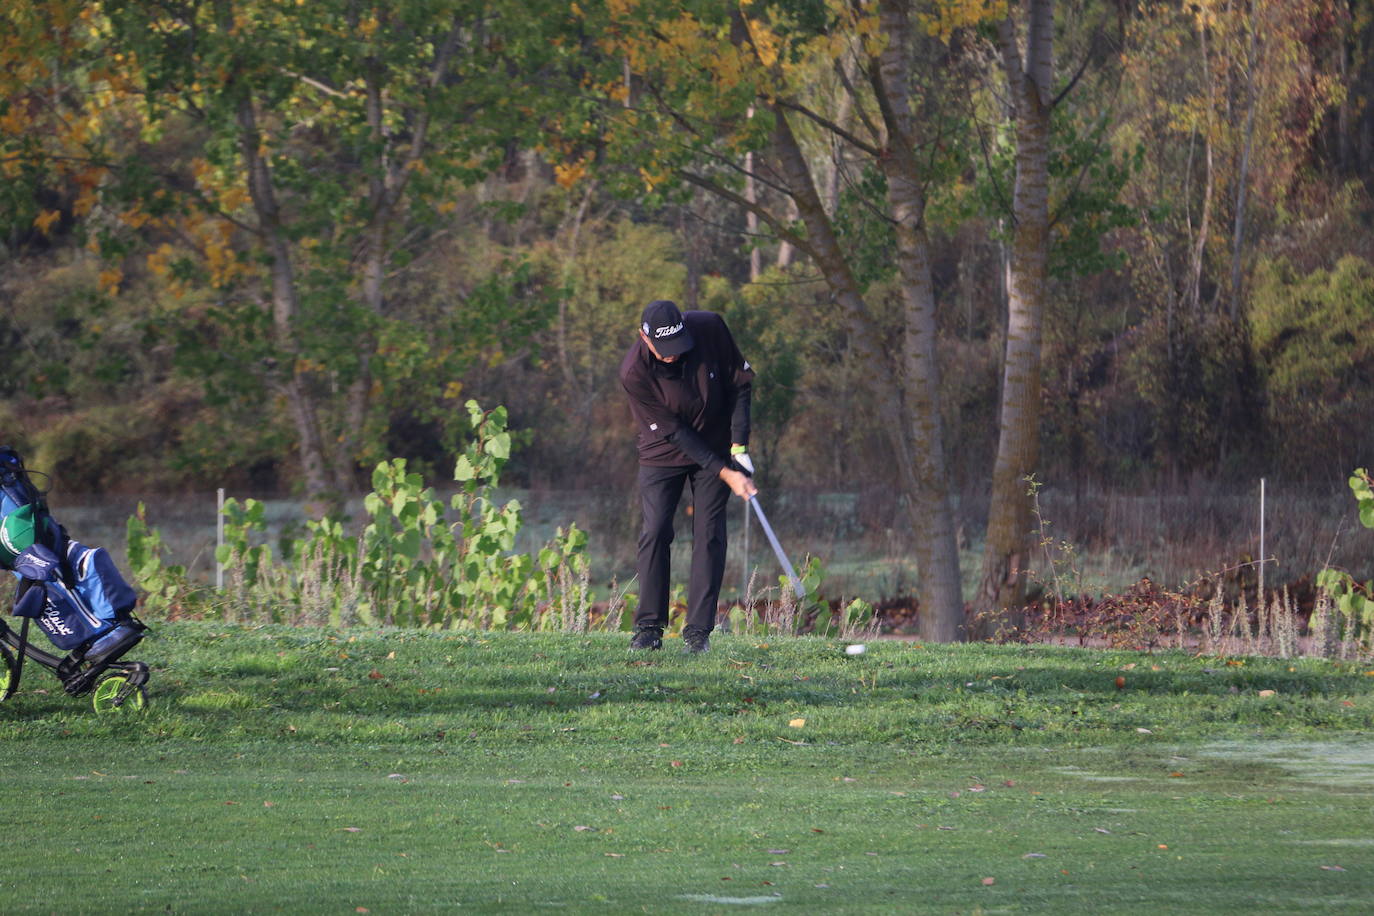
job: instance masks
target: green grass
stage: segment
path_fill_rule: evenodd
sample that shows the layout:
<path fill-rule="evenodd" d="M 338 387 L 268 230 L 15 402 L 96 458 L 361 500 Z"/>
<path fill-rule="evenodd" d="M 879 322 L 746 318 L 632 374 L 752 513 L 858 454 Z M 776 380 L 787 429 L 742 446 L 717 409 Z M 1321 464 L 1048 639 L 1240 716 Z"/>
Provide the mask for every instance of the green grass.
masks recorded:
<path fill-rule="evenodd" d="M 1365 667 L 1319 660 L 1230 659 L 1040 647 L 926 646 L 886 640 L 851 658 L 835 640 L 717 637 L 710 656 L 628 654 L 622 635 L 550 636 L 252 629 L 168 623 L 135 653 L 155 666 L 146 713 L 99 717 L 40 669 L 28 668 L 20 693 L 0 709 L 0 764 L 5 774 L 7 827 L 0 835 L 0 911 L 11 913 L 438 912 L 727 913 L 757 907 L 795 912 L 1362 912 L 1374 893 L 1374 678 Z"/>

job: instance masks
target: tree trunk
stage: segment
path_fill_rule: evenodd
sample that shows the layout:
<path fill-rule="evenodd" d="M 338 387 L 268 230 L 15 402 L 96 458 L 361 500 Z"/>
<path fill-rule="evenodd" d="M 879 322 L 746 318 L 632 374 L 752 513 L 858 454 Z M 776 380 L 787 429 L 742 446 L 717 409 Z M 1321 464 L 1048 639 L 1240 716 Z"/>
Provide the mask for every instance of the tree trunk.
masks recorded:
<path fill-rule="evenodd" d="M 882 160 L 888 181 L 888 205 L 896 230 L 896 255 L 903 300 L 902 384 L 912 457 L 912 492 L 918 494 L 921 512 L 912 519 L 918 536 L 932 545 L 920 568 L 923 593 L 931 593 L 933 606 L 955 610 L 923 622 L 922 635 L 932 640 L 951 641 L 961 636 L 962 597 L 956 535 L 944 449 L 944 433 L 939 407 L 940 376 L 937 359 L 937 329 L 934 288 L 924 216 L 925 199 L 920 167 L 916 159 L 916 138 L 908 100 L 911 59 L 910 25 L 906 5 L 898 0 L 884 0 L 880 8 L 880 27 L 889 40 L 879 56 L 875 87 L 888 132 L 889 156 Z"/>
<path fill-rule="evenodd" d="M 1015 111 L 1017 152 L 1013 208 L 1014 224 L 1007 302 L 1008 311 L 997 456 L 995 462 L 981 576 L 973 607 L 972 630 L 985 637 L 1004 627 L 1022 628 L 1027 565 L 1032 545 L 1031 506 L 1026 478 L 1035 472 L 1039 456 L 1042 325 L 1047 291 L 1048 227 L 1048 159 L 1050 128 L 1053 20 L 1053 0 L 1031 0 L 1024 70 L 1014 22 L 1009 16 L 1000 26 L 1004 66 Z"/>
<path fill-rule="evenodd" d="M 1246 65 L 1247 109 L 1242 154 L 1238 174 L 1231 271 L 1230 317 L 1233 323 L 1239 319 L 1246 203 L 1249 167 L 1252 151 L 1258 91 L 1255 79 L 1255 68 L 1258 62 L 1257 39 L 1259 20 L 1256 4 L 1252 2 L 1250 14 L 1250 29 Z"/>
<path fill-rule="evenodd" d="M 935 641 L 952 641 L 958 638 L 963 608 L 958 578 L 958 557 L 947 480 L 937 479 L 943 448 L 939 423 L 909 422 L 903 392 L 919 385 L 918 379 L 904 379 L 883 344 L 883 333 L 871 317 L 830 223 L 803 153 L 783 114 L 777 111 L 774 145 L 789 191 L 796 202 L 812 254 L 848 321 L 854 354 L 859 364 L 871 367 L 876 380 L 886 375 L 890 382 L 879 381 L 872 388 L 873 404 L 888 434 L 916 540 L 914 548 L 920 572 L 918 629 L 922 637 Z M 922 406 L 936 404 L 937 392 L 930 390 L 908 400 Z M 919 468 L 916 453 L 923 452 Z M 921 324 L 909 318 L 908 326 Z"/>
<path fill-rule="evenodd" d="M 239 105 L 237 115 L 241 151 L 248 177 L 249 192 L 259 224 L 259 230 L 270 257 L 270 283 L 274 341 L 281 358 L 288 364 L 276 368 L 276 386 L 285 400 L 297 434 L 297 446 L 305 492 L 307 512 L 313 517 L 322 517 L 338 506 L 338 494 L 331 476 L 319 419 L 319 410 L 307 378 L 299 367 L 295 324 L 299 308 L 289 241 L 282 225 L 270 169 L 260 150 L 261 143 L 253 97 L 246 93 Z"/>
<path fill-rule="evenodd" d="M 784 239 L 779 246 L 776 262 L 777 268 L 785 270 L 794 262 L 796 254 L 796 247 Z M 790 200 L 788 206 L 788 221 L 794 221 L 800 217 L 795 200 Z"/>

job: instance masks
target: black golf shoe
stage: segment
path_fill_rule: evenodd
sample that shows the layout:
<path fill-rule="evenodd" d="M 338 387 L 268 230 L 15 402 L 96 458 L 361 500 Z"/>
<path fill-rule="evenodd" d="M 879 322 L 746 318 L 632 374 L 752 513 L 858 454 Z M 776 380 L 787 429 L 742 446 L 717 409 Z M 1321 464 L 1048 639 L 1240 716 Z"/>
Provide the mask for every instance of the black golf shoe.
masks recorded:
<path fill-rule="evenodd" d="M 630 650 L 661 650 L 663 629 L 658 627 L 637 627 L 630 642 Z"/>
<path fill-rule="evenodd" d="M 684 651 L 693 654 L 699 654 L 708 652 L 710 647 L 709 640 L 710 630 L 702 627 L 690 626 L 684 628 L 682 635 Z"/>

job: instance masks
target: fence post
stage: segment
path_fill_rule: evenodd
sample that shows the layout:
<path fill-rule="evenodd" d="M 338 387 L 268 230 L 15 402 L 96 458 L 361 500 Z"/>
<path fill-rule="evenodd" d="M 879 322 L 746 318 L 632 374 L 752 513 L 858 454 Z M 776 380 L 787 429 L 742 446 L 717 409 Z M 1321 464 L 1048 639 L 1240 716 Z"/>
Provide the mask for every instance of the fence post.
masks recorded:
<path fill-rule="evenodd" d="M 1266 555 L 1265 550 L 1265 509 L 1266 483 L 1265 478 L 1261 478 L 1260 483 L 1259 555 L 1258 580 L 1258 591 L 1257 600 L 1262 612 L 1265 600 L 1264 593 L 1265 582 L 1264 571 Z"/>
<path fill-rule="evenodd" d="M 216 544 L 216 590 L 223 590 L 224 565 L 219 561 L 219 548 L 224 542 L 224 516 L 223 512 L 225 499 L 225 493 L 224 488 L 217 488 L 217 504 L 216 527 L 217 531 Z"/>

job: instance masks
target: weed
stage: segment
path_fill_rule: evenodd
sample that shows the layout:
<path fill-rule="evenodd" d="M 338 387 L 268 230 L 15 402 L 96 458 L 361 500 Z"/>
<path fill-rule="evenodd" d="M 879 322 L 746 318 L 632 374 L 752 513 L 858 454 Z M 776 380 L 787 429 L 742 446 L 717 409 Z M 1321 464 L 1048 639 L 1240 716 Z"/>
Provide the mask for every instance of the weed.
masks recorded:
<path fill-rule="evenodd" d="M 372 475 L 373 490 L 363 501 L 369 520 L 358 534 L 349 533 L 336 518 L 306 522 L 304 538 L 284 538 L 277 556 L 265 542 L 265 505 L 255 500 L 228 500 L 224 506 L 226 542 L 216 552 L 228 575 L 224 592 L 196 594 L 186 583 L 183 569 L 162 565 L 159 536 L 140 517 L 130 520 L 130 554 L 149 610 L 194 602 L 201 615 L 237 622 L 428 627 L 450 629 L 554 629 L 585 633 L 593 623 L 586 534 L 574 525 L 563 528 L 534 557 L 513 550 L 521 524 L 521 506 L 515 499 L 498 506 L 491 497 L 511 448 L 504 407 L 485 412 L 471 400 L 467 404 L 475 436 L 455 464 L 454 477 L 462 487 L 447 507 L 402 458 L 379 464 Z"/>

